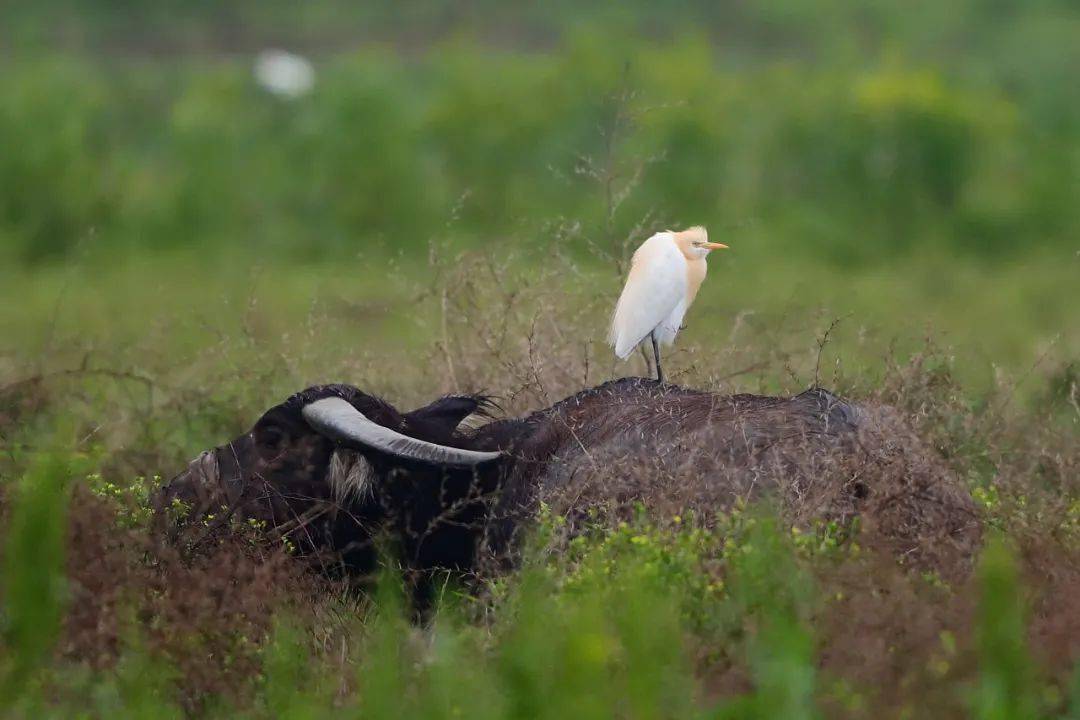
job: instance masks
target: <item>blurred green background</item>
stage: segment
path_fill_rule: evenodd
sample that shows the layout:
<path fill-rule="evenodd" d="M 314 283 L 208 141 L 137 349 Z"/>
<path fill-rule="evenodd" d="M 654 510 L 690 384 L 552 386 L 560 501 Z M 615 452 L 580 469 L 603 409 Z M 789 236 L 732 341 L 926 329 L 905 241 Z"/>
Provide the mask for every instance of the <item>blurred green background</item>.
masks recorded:
<path fill-rule="evenodd" d="M 62 330 L 107 341 L 141 336 L 154 318 L 200 311 L 217 323 L 224 301 L 243 303 L 256 267 L 262 292 L 287 328 L 326 287 L 348 301 L 386 300 L 388 265 L 423 282 L 432 240 L 454 249 L 535 251 L 532 263 L 555 251 L 581 264 L 584 281 L 614 299 L 622 247 L 664 227 L 703 224 L 735 250 L 716 261 L 689 338 L 708 343 L 727 336 L 739 312 L 777 320 L 794 309 L 818 308 L 912 347 L 926 334 L 941 335 L 980 379 L 999 365 L 1022 371 L 1050 349 L 1067 366 L 1080 348 L 1080 8 L 1070 0 L 660 2 L 534 3 L 474 2 L 120 2 L 116 0 L 46 0 L 5 4 L 0 15 L 0 244 L 3 344 L 24 353 Z M 252 71 L 258 54 L 276 47 L 309 60 L 315 79 L 309 91 L 288 98 L 261 87 Z M 400 340 L 419 334 L 371 326 Z"/>

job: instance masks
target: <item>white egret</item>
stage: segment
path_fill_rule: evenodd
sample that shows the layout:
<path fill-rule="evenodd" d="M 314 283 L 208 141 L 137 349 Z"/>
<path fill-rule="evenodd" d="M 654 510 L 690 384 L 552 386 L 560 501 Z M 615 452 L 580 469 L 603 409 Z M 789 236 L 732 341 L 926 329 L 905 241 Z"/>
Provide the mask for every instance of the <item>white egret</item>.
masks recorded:
<path fill-rule="evenodd" d="M 680 232 L 666 231 L 655 234 L 644 242 L 634 253 L 629 273 L 612 318 L 609 341 L 614 347 L 616 356 L 625 360 L 646 338 L 651 340 L 658 382 L 664 382 L 660 359 L 659 344 L 672 345 L 686 312 L 693 301 L 707 273 L 706 258 L 711 250 L 727 248 L 725 244 L 709 242 L 705 227 L 692 227 Z"/>

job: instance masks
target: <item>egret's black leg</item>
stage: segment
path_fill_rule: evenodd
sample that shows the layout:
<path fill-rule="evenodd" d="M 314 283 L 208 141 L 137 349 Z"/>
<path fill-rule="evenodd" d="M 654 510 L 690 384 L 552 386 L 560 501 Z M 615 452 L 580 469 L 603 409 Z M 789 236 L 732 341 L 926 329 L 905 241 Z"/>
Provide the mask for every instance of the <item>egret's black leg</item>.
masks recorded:
<path fill-rule="evenodd" d="M 654 333 L 650 333 L 657 377 L 657 381 L 660 383 L 664 383 L 664 377 L 661 365 L 660 354 L 659 347 Z"/>

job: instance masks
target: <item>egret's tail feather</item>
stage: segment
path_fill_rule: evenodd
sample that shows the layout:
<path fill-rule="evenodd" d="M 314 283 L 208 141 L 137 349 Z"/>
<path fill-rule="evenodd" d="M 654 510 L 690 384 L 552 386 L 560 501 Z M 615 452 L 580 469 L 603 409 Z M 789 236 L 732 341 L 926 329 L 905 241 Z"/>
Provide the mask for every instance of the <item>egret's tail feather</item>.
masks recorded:
<path fill-rule="evenodd" d="M 619 359 L 624 360 L 628 358 L 639 343 L 641 339 L 631 343 L 631 334 L 625 328 L 625 319 L 621 311 L 624 310 L 622 298 L 620 298 L 612 317 L 608 335 L 608 343 L 614 347 L 615 354 Z"/>
<path fill-rule="evenodd" d="M 622 360 L 626 360 L 630 356 L 637 345 L 637 343 L 633 344 L 615 344 L 615 353 L 618 358 Z"/>

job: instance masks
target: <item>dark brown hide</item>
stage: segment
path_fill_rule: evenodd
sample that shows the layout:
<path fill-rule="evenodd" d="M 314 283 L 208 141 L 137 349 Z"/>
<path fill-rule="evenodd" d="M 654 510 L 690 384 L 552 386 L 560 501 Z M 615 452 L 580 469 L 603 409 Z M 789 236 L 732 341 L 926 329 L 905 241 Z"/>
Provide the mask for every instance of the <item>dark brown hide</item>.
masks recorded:
<path fill-rule="evenodd" d="M 741 502 L 770 496 L 792 523 L 808 526 L 819 520 L 846 522 L 859 516 L 866 532 L 898 555 L 935 566 L 955 566 L 956 558 L 969 558 L 979 538 L 979 525 L 970 495 L 890 408 L 855 405 L 817 388 L 789 398 L 742 395 L 726 396 L 631 378 L 610 382 L 574 396 L 524 420 L 530 428 L 514 451 L 517 462 L 506 478 L 487 533 L 489 554 L 497 556 L 512 548 L 516 533 L 542 500 L 569 520 L 569 533 L 586 514 L 601 511 L 629 520 L 635 506 L 644 505 L 655 519 L 694 512 L 701 523 Z"/>

